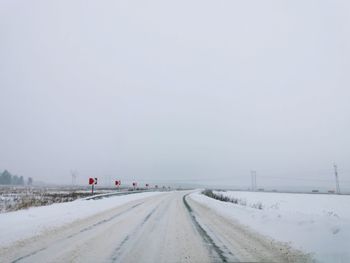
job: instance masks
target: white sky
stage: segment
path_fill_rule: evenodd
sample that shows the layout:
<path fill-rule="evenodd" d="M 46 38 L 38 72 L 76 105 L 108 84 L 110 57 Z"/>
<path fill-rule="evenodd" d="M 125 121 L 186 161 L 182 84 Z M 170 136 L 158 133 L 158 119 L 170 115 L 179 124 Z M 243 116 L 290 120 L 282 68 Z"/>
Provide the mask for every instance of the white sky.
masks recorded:
<path fill-rule="evenodd" d="M 226 182 L 234 184 L 250 184 L 250 169 L 257 170 L 258 175 L 286 178 L 287 182 L 294 178 L 333 180 L 332 163 L 337 161 L 341 179 L 350 183 L 350 1 L 260 1 L 215 0 L 141 1 L 28 1 L 0 0 L 0 168 L 28 177 L 49 182 L 70 182 L 70 169 L 78 169 L 80 182 L 85 183 L 87 176 L 109 176 L 130 180 L 193 180 L 197 182 Z"/>

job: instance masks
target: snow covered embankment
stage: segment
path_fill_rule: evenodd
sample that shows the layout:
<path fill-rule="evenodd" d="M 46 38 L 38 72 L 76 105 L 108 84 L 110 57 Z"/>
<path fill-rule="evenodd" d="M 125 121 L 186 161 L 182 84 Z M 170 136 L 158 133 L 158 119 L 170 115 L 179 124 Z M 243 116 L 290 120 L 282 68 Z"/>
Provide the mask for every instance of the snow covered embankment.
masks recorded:
<path fill-rule="evenodd" d="M 223 192 L 214 192 L 214 194 L 220 194 L 234 199 L 237 204 L 215 200 L 199 193 L 192 194 L 191 198 L 201 203 L 210 207 L 223 216 L 237 220 L 241 223 L 250 227 L 261 234 L 268 236 L 276 240 L 289 243 L 294 247 L 308 253 L 312 253 L 317 261 L 324 262 L 350 262 L 350 252 L 349 248 L 350 240 L 350 196 L 311 194 L 268 193 L 231 191 Z"/>
<path fill-rule="evenodd" d="M 66 203 L 53 204 L 48 206 L 38 207 L 33 207 L 26 210 L 22 210 L 0 214 L 0 247 L 8 246 L 12 243 L 17 241 L 37 235 L 48 229 L 61 226 L 65 224 L 97 214 L 112 208 L 117 207 L 129 202 L 160 194 L 160 192 L 147 192 L 145 193 L 138 193 L 120 196 L 116 196 L 95 200 L 87 200 L 81 199 Z"/>

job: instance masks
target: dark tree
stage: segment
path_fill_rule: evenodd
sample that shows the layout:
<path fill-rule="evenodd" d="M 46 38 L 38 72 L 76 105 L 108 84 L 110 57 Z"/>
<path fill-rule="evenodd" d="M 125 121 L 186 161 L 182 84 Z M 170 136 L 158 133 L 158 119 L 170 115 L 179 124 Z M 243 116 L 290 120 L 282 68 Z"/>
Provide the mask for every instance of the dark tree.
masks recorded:
<path fill-rule="evenodd" d="M 28 185 L 32 185 L 33 183 L 33 178 L 32 177 L 28 177 L 27 183 Z"/>
<path fill-rule="evenodd" d="M 24 180 L 23 176 L 20 176 L 19 179 L 19 185 L 24 185 Z"/>
<path fill-rule="evenodd" d="M 1 174 L 0 179 L 0 184 L 8 185 L 12 183 L 11 178 L 12 180 L 12 175 L 6 170 Z"/>

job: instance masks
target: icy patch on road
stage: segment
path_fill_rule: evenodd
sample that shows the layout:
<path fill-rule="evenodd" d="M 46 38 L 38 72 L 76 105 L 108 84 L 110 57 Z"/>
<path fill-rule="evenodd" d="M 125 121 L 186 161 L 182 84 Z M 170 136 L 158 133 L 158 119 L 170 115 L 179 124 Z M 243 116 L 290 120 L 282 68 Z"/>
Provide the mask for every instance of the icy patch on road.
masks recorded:
<path fill-rule="evenodd" d="M 80 199 L 72 202 L 66 203 L 53 204 L 48 206 L 40 207 L 34 207 L 24 210 L 0 214 L 0 247 L 7 246 L 12 243 L 17 241 L 37 235 L 51 228 L 58 227 L 71 222 L 91 216 L 124 204 L 133 201 L 156 195 L 164 194 L 160 192 L 146 192 L 144 193 L 138 193 L 95 200 L 82 200 Z"/>
<path fill-rule="evenodd" d="M 192 199 L 208 206 L 218 213 L 226 217 L 237 220 L 241 223 L 250 227 L 260 233 L 270 237 L 276 240 L 289 243 L 294 247 L 309 253 L 313 253 L 315 258 L 321 262 L 350 262 L 350 252 L 348 248 L 350 241 L 350 196 L 324 195 L 296 194 L 274 193 L 239 192 L 228 191 L 230 192 L 218 192 L 227 196 L 245 200 L 247 205 L 243 205 L 220 201 L 210 198 L 199 193 L 195 193 L 190 196 Z M 251 204 L 262 203 L 262 209 L 251 208 Z"/>

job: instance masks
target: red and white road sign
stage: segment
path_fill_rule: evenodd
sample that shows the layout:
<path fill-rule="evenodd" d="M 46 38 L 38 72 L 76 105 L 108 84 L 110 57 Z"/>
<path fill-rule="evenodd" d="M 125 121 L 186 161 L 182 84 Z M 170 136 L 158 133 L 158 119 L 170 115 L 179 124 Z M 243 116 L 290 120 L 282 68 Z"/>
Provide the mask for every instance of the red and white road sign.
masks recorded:
<path fill-rule="evenodd" d="M 89 185 L 97 184 L 97 178 L 89 178 Z"/>
<path fill-rule="evenodd" d="M 121 181 L 120 180 L 116 180 L 115 183 L 116 186 L 120 186 L 121 185 Z"/>

